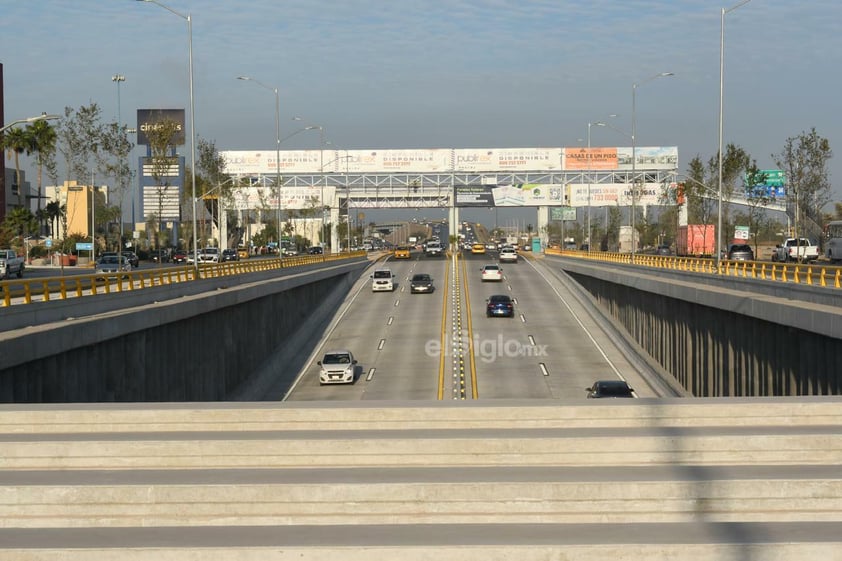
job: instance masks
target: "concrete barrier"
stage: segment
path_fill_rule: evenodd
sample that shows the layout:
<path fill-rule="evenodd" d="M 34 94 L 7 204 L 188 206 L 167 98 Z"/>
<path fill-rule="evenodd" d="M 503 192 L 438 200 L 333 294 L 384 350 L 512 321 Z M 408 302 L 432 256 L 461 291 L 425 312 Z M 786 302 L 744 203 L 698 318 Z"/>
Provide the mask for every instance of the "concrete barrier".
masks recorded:
<path fill-rule="evenodd" d="M 637 559 L 839 559 L 842 543 L 842 398 L 778 399 L 683 399 L 573 402 L 380 403 L 376 404 L 263 403 L 0 406 L 0 560 L 159 560 L 419 559 Z"/>

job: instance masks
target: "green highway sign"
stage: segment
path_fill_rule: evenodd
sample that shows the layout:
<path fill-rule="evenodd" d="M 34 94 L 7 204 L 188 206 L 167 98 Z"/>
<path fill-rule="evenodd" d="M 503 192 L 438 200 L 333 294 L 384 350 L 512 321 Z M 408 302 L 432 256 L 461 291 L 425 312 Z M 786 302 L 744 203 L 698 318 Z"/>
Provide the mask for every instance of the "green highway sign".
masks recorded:
<path fill-rule="evenodd" d="M 766 180 L 763 184 L 774 187 L 782 187 L 785 181 L 784 172 L 781 170 L 760 170 L 760 172 L 766 175 Z"/>

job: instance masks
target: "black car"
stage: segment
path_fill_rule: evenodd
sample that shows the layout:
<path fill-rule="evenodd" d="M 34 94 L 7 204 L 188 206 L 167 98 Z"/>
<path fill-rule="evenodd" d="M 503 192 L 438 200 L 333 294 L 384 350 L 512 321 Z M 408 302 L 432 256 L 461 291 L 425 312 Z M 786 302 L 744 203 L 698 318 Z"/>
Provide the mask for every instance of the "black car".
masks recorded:
<path fill-rule="evenodd" d="M 754 261 L 754 255 L 751 246 L 747 244 L 731 244 L 727 253 L 727 260 Z"/>
<path fill-rule="evenodd" d="M 308 249 L 307 253 L 310 255 L 322 255 L 324 252 L 322 247 L 317 246 L 313 246 Z"/>
<path fill-rule="evenodd" d="M 160 248 L 162 249 L 151 250 L 149 256 L 150 260 L 154 262 L 161 263 L 169 262 L 171 258 L 170 252 L 168 249 Z"/>
<path fill-rule="evenodd" d="M 596 382 L 590 387 L 586 389 L 588 398 L 632 398 L 636 396 L 632 395 L 634 391 L 625 380 L 602 380 Z"/>
<path fill-rule="evenodd" d="M 514 304 L 512 299 L 507 295 L 492 295 L 487 300 L 487 317 L 499 316 L 508 317 L 514 317 Z"/>
<path fill-rule="evenodd" d="M 226 249 L 222 251 L 221 257 L 221 261 L 238 261 L 239 257 L 238 253 L 236 249 Z"/>
<path fill-rule="evenodd" d="M 122 255 L 127 258 L 127 259 L 133 268 L 139 267 L 139 258 L 134 252 L 130 251 L 122 251 Z"/>
<path fill-rule="evenodd" d="M 411 293 L 431 293 L 434 291 L 433 280 L 429 274 L 414 274 L 410 281 L 410 289 Z"/>

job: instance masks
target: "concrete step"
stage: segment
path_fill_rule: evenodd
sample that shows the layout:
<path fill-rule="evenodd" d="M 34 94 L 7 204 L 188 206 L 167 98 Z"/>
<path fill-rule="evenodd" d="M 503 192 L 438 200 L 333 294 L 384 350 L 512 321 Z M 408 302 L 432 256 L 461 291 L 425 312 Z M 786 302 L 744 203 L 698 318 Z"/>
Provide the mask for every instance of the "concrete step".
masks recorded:
<path fill-rule="evenodd" d="M 27 470 L 56 469 L 140 469 L 328 467 L 390 466 L 531 465 L 579 466 L 688 464 L 693 465 L 733 464 L 842 464 L 842 425 L 836 426 L 742 426 L 734 427 L 529 429 L 335 430 L 325 425 L 323 430 L 299 431 L 181 432 L 41 434 L 0 434 L 3 453 L 0 457 L 0 469 Z"/>
<path fill-rule="evenodd" d="M 697 561 L 749 560 L 754 561 L 810 560 L 835 561 L 842 559 L 842 536 L 839 523 L 804 522 L 784 523 L 714 523 L 697 521 L 689 523 L 661 524 L 534 524 L 384 525 L 219 527 L 0 529 L 0 561 L 279 561 L 294 559 L 360 561 L 383 559 L 406 561 L 428 561 L 432 559 L 467 561 L 509 560 L 538 561 L 561 559 L 568 561 L 601 561 L 608 559 L 667 561 L 690 559 Z"/>
<path fill-rule="evenodd" d="M 4 405 L 0 410 L 0 434 L 118 432 L 290 431 L 311 431 L 316 428 L 336 430 L 482 428 L 579 428 L 626 427 L 799 426 L 842 425 L 842 396 L 800 398 L 647 399 L 627 400 L 504 400 L 465 402 L 413 402 L 273 403 L 197 403 Z"/>
<path fill-rule="evenodd" d="M 627 467 L 601 468 L 518 468 L 377 468 L 281 470 L 229 470 L 0 472 L 0 527 L 34 528 L 83 527 L 223 526 L 386 524 L 557 523 L 632 523 L 834 521 L 842 524 L 842 473 L 837 466 L 660 466 L 640 468 Z"/>

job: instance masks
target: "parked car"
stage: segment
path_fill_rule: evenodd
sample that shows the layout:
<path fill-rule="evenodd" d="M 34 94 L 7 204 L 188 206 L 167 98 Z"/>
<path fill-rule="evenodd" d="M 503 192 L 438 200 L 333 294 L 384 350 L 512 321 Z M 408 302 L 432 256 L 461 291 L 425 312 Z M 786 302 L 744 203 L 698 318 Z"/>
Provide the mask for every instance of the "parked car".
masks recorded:
<path fill-rule="evenodd" d="M 754 261 L 754 254 L 750 245 L 746 244 L 730 244 L 727 254 L 727 260 L 748 261 Z"/>
<path fill-rule="evenodd" d="M 502 270 L 498 265 L 494 264 L 490 264 L 482 267 L 481 270 L 481 279 L 483 282 L 488 281 L 494 281 L 499 282 L 503 280 L 503 274 Z"/>
<path fill-rule="evenodd" d="M 221 261 L 239 261 L 239 256 L 237 250 L 233 249 L 223 249 L 221 256 Z"/>
<path fill-rule="evenodd" d="M 486 301 L 487 305 L 486 313 L 487 317 L 499 316 L 510 317 L 514 317 L 514 302 L 509 295 L 491 295 Z"/>
<path fill-rule="evenodd" d="M 353 383 L 355 378 L 355 371 L 357 362 L 350 350 L 336 350 L 325 353 L 320 361 L 316 362 L 320 367 L 319 379 L 320 385 L 335 383 Z"/>
<path fill-rule="evenodd" d="M 631 398 L 635 397 L 633 393 L 634 391 L 625 380 L 601 380 L 595 382 L 592 386 L 586 389 L 588 398 Z"/>
<path fill-rule="evenodd" d="M 411 294 L 418 293 L 431 293 L 434 291 L 433 280 L 429 274 L 420 273 L 413 275 L 410 281 L 410 290 Z"/>

